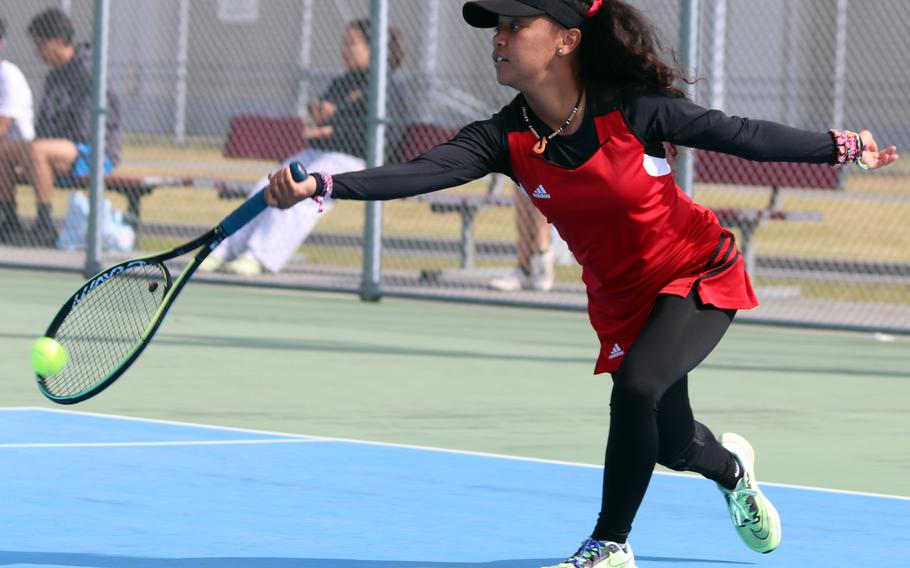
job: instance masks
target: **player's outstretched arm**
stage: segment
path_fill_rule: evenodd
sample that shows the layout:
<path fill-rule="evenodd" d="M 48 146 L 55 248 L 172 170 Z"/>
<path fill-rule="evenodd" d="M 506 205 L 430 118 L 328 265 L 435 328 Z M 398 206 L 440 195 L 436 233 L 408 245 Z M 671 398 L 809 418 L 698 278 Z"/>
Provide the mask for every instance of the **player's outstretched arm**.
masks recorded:
<path fill-rule="evenodd" d="M 335 175 L 318 172 L 301 182 L 295 182 L 290 167 L 283 168 L 273 173 L 265 193 L 266 202 L 273 207 L 288 208 L 305 199 L 312 197 L 318 201 L 326 199 L 347 199 L 367 201 L 378 201 L 405 198 L 463 185 L 493 172 L 511 175 L 511 166 L 507 146 L 507 134 L 500 115 L 495 115 L 488 120 L 474 122 L 464 127 L 449 141 L 436 146 L 408 162 L 396 163 Z"/>

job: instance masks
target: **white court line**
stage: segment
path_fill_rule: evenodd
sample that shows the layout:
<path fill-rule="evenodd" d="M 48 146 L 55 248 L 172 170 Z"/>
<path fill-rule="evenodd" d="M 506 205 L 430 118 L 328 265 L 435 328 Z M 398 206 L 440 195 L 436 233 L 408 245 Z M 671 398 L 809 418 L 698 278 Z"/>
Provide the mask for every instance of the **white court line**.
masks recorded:
<path fill-rule="evenodd" d="M 311 436 L 263 430 L 221 426 L 169 420 L 144 418 L 52 408 L 34 407 L 7 408 L 0 410 L 41 411 L 65 414 L 82 415 L 157 424 L 173 425 L 226 431 L 252 433 L 329 442 L 339 442 L 355 444 L 417 450 L 506 460 L 567 466 L 594 469 L 602 469 L 601 465 L 526 457 L 504 455 L 491 453 L 413 445 L 319 436 Z M 834 489 L 762 481 L 761 485 L 799 490 L 906 501 L 910 501 L 910 496 L 895 495 Z M 701 476 L 685 473 L 654 471 L 655 475 L 669 476 L 701 481 L 705 481 Z"/>
<path fill-rule="evenodd" d="M 227 445 L 246 445 L 292 443 L 306 443 L 323 442 L 323 440 L 292 438 L 285 439 L 267 439 L 209 440 L 183 441 L 124 442 L 74 443 L 44 443 L 0 444 L 0 449 L 9 448 L 58 448 L 81 447 L 145 447 L 168 446 L 204 446 Z"/>

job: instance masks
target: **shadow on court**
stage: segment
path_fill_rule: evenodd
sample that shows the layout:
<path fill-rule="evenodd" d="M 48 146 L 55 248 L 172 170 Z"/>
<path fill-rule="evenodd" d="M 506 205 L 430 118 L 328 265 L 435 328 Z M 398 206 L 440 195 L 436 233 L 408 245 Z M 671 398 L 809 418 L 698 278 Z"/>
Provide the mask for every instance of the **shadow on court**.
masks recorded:
<path fill-rule="evenodd" d="M 537 568 L 541 566 L 554 564 L 562 559 L 521 559 L 474 563 L 468 562 L 392 561 L 334 559 L 233 557 L 227 558 L 154 558 L 78 553 L 0 551 L 0 566 L 18 565 L 49 566 L 62 566 L 86 568 Z M 717 560 L 644 556 L 636 559 L 642 565 L 684 564 L 688 567 L 723 565 L 752 565 L 752 563 Z M 352 540 L 352 546 L 358 546 L 357 540 Z"/>

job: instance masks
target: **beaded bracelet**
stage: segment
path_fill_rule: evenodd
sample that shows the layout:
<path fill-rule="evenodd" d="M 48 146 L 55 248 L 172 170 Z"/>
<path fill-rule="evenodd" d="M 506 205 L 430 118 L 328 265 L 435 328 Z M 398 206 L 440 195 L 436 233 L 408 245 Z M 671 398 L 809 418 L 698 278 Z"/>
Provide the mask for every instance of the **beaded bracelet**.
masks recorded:
<path fill-rule="evenodd" d="M 848 163 L 856 163 L 858 154 L 858 136 L 853 133 L 847 133 L 847 159 Z"/>
<path fill-rule="evenodd" d="M 863 169 L 870 169 L 862 162 L 863 146 L 860 136 L 857 133 L 848 131 L 842 131 L 833 129 L 829 131 L 835 144 L 837 151 L 837 156 L 834 163 L 835 166 L 842 166 L 846 164 L 857 164 Z"/>
<path fill-rule="evenodd" d="M 322 191 L 312 196 L 312 199 L 319 205 L 318 212 L 322 213 L 324 210 L 326 201 L 331 198 L 333 190 L 333 179 L 331 174 L 324 172 L 319 172 L 315 174 L 322 180 Z"/>
<path fill-rule="evenodd" d="M 842 166 L 846 161 L 846 136 L 844 132 L 833 129 L 832 128 L 829 132 L 833 140 L 837 154 L 834 161 L 834 166 Z"/>

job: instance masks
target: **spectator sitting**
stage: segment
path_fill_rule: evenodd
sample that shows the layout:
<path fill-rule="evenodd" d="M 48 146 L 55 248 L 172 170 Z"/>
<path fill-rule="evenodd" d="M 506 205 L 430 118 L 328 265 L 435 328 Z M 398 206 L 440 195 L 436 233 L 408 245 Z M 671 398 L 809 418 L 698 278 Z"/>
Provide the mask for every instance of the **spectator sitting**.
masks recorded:
<path fill-rule="evenodd" d="M 92 54 L 88 44 L 73 45 L 74 28 L 68 16 L 59 9 L 51 8 L 35 16 L 27 27 L 40 59 L 51 67 L 45 79 L 44 90 L 35 125 L 35 138 L 32 142 L 22 141 L 0 145 L 0 203 L 6 202 L 8 212 L 14 193 L 17 167 L 22 169 L 32 182 L 37 199 L 37 221 L 32 230 L 30 241 L 41 246 L 54 246 L 58 234 L 52 219 L 52 200 L 54 184 L 66 185 L 89 174 L 92 109 Z M 120 114 L 119 101 L 112 91 L 108 89 L 106 124 L 106 148 L 105 173 L 109 173 L 119 160 L 121 149 Z"/>
<path fill-rule="evenodd" d="M 18 66 L 1 58 L 5 44 L 5 21 L 0 17 L 0 150 L 12 142 L 14 145 L 21 141 L 31 141 L 34 137 L 33 95 L 27 81 Z M 9 242 L 22 232 L 16 210 L 15 193 L 8 195 L 0 195 L 0 242 Z"/>
<path fill-rule="evenodd" d="M 308 171 L 322 171 L 334 174 L 365 168 L 370 50 L 370 20 L 358 20 L 348 23 L 341 45 L 341 56 L 347 71 L 333 80 L 320 99 L 311 103 L 304 131 L 309 147 L 285 160 L 285 165 L 295 161 L 301 162 Z M 219 271 L 253 277 L 265 271 L 273 273 L 280 272 L 316 225 L 320 207 L 311 199 L 287 210 L 269 208 L 242 229 L 224 241 L 199 268 L 204 272 Z M 399 67 L 405 57 L 399 29 L 391 28 L 389 32 L 389 63 L 392 71 Z M 401 109 L 401 98 L 397 93 L 394 83 L 390 82 L 388 104 L 390 115 Z M 251 195 L 268 184 L 268 178 L 264 177 L 251 187 Z M 394 131 L 389 137 L 394 141 L 386 146 L 391 150 L 396 148 Z M 391 123 L 400 125 L 401 121 L 392 119 Z M 330 202 L 325 204 L 326 211 L 332 207 Z"/>

